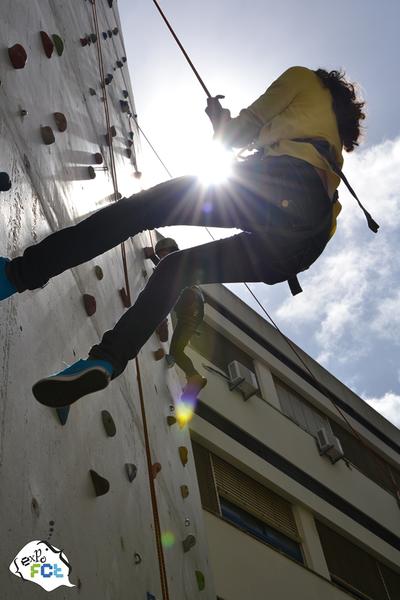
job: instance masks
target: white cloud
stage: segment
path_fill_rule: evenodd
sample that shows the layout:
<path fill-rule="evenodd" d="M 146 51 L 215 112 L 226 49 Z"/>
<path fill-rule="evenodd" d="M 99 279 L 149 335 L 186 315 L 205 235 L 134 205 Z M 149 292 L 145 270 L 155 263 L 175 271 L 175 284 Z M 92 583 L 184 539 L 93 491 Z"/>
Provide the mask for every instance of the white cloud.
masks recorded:
<path fill-rule="evenodd" d="M 391 422 L 398 427 L 400 427 L 400 395 L 399 395 L 391 391 L 386 393 L 380 398 L 368 398 L 364 397 L 364 400 L 370 404 L 375 410 L 383 415 L 387 419 Z"/>
<path fill-rule="evenodd" d="M 394 344 L 400 345 L 400 287 L 395 294 L 390 297 L 383 300 L 377 308 L 377 314 L 371 324 L 372 329 L 376 332 L 379 337 L 393 341 Z"/>

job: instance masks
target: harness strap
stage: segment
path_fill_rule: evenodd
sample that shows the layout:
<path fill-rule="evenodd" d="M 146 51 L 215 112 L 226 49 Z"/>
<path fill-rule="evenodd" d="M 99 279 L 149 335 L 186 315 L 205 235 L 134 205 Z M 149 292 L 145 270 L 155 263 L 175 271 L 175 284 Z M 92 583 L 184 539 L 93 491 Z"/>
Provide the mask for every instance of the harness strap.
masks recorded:
<path fill-rule="evenodd" d="M 315 148 L 328 162 L 333 170 L 340 178 L 346 186 L 351 194 L 356 200 L 359 206 L 364 213 L 369 227 L 374 233 L 377 233 L 379 226 L 362 204 L 354 190 L 349 183 L 346 177 L 338 165 L 333 155 L 333 149 L 327 140 L 325 140 L 314 138 L 297 138 L 292 141 L 304 142 L 312 144 Z M 337 200 L 338 194 L 336 190 L 335 195 Z"/>

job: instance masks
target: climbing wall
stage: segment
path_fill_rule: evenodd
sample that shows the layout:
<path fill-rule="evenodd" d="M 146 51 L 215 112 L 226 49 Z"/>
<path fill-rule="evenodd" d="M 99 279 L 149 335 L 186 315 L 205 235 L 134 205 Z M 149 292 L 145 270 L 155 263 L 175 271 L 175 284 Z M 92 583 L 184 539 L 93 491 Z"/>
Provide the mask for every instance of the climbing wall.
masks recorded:
<path fill-rule="evenodd" d="M 106 329 L 110 329 L 146 283 L 153 267 L 144 257 L 143 248 L 151 243 L 147 232 L 89 262 L 52 279 L 43 289 L 16 295 L 0 304 L 0 576 L 2 600 L 43 598 L 44 588 L 11 573 L 9 567 L 26 544 L 36 540 L 64 552 L 73 589 L 62 585 L 51 592 L 54 599 L 77 597 L 107 600 L 170 600 L 216 599 L 209 566 L 201 507 L 188 429 L 176 423 L 175 406 L 181 387 L 174 369 L 167 372 L 161 354 L 166 348 L 155 333 L 126 371 L 103 392 L 82 398 L 67 410 L 46 408 L 34 400 L 30 386 L 39 379 L 83 357 Z M 96 210 L 140 190 L 141 176 L 136 116 L 117 5 L 111 0 L 1 0 L 0 41 L 0 256 L 14 257 L 52 232 L 75 223 Z M 42 560 L 26 552 L 24 565 Z M 55 576 L 48 567 L 47 578 Z"/>

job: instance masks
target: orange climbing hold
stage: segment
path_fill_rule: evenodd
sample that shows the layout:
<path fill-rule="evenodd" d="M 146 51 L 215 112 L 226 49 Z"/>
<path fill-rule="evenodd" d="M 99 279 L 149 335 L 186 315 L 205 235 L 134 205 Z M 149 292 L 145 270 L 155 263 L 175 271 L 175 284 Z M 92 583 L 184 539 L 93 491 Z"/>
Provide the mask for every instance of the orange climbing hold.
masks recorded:
<path fill-rule="evenodd" d="M 166 418 L 168 426 L 172 426 L 172 425 L 176 424 L 177 420 L 175 416 L 167 416 L 167 418 Z"/>
<path fill-rule="evenodd" d="M 188 451 L 187 447 L 184 446 L 180 446 L 178 450 L 179 451 L 179 455 L 183 466 L 184 466 L 187 464 L 188 460 Z"/>
<path fill-rule="evenodd" d="M 152 478 L 155 479 L 162 468 L 160 463 L 156 462 L 158 463 L 154 463 L 152 466 L 151 473 L 152 471 Z"/>
<path fill-rule="evenodd" d="M 153 355 L 156 361 L 159 361 L 163 359 L 165 355 L 164 349 L 160 348 L 153 352 Z"/>
<path fill-rule="evenodd" d="M 181 495 L 184 499 L 188 497 L 189 495 L 189 489 L 187 485 L 184 485 L 180 486 Z"/>

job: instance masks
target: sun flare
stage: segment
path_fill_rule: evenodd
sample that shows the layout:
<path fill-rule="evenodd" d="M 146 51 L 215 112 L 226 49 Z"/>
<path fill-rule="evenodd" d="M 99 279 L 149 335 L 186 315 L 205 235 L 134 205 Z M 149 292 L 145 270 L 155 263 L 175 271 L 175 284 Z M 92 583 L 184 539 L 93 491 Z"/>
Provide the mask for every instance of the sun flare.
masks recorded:
<path fill-rule="evenodd" d="M 202 183 L 206 185 L 222 183 L 228 179 L 232 171 L 234 156 L 232 152 L 228 150 L 220 144 L 216 142 L 212 142 L 205 152 L 203 152 L 201 157 L 198 161 L 197 164 L 196 174 Z"/>

